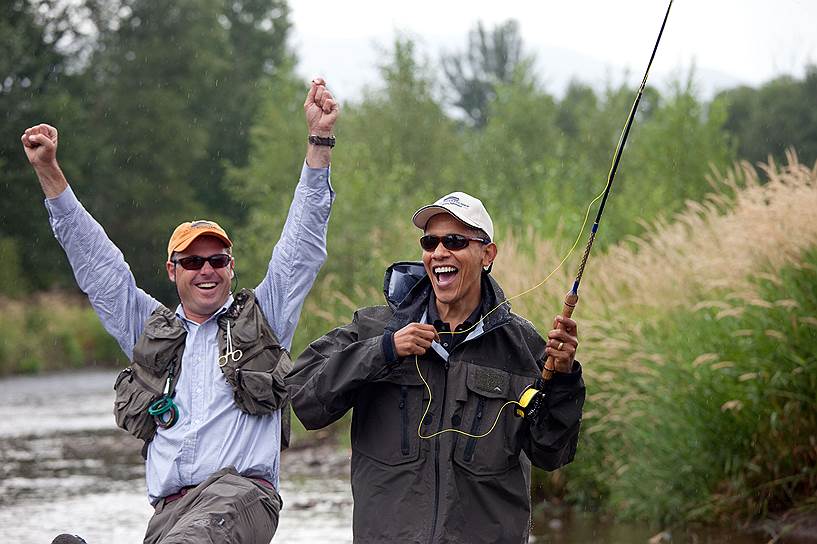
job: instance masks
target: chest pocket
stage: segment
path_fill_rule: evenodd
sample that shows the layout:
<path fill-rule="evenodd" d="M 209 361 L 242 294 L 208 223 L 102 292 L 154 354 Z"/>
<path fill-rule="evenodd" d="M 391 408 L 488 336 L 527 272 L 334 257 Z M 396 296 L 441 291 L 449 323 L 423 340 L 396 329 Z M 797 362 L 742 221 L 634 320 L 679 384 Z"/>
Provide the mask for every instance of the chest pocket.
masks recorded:
<path fill-rule="evenodd" d="M 454 463 L 471 472 L 477 474 L 500 474 L 519 464 L 518 434 L 522 420 L 513 416 L 513 405 L 506 406 L 507 401 L 516 399 L 515 383 L 518 377 L 503 370 L 467 363 L 466 388 L 463 397 L 457 400 L 464 402 L 462 414 L 463 430 L 472 435 L 478 436 L 490 431 L 486 436 L 479 438 L 461 435 L 457 439 L 454 455 Z"/>
<path fill-rule="evenodd" d="M 406 363 L 398 366 L 386 376 L 368 385 L 366 393 L 360 396 L 360 401 L 353 408 L 352 444 L 355 451 L 377 461 L 389 465 L 397 465 L 416 461 L 419 456 L 420 447 L 417 431 L 426 396 L 425 389 L 414 365 Z"/>

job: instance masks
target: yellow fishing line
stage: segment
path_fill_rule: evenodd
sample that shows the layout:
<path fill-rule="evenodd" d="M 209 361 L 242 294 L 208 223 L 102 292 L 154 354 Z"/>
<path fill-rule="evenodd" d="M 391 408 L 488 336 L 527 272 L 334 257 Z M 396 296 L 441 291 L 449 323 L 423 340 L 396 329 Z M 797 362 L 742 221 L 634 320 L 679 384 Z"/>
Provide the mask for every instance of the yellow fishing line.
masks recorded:
<path fill-rule="evenodd" d="M 488 430 L 484 433 L 477 435 L 453 428 L 449 428 L 438 431 L 428 435 L 423 435 L 421 431 L 423 422 L 430 408 L 431 402 L 431 390 L 429 385 L 422 374 L 419 367 L 419 358 L 415 354 L 415 362 L 418 373 L 429 393 L 429 401 L 419 422 L 417 432 L 418 436 L 423 439 L 429 439 L 447 432 L 452 432 L 461 434 L 476 439 L 485 437 L 493 431 L 497 424 L 503 409 L 509 405 L 516 404 L 521 406 L 519 402 L 515 400 L 508 401 L 499 408 L 494 422 Z"/>

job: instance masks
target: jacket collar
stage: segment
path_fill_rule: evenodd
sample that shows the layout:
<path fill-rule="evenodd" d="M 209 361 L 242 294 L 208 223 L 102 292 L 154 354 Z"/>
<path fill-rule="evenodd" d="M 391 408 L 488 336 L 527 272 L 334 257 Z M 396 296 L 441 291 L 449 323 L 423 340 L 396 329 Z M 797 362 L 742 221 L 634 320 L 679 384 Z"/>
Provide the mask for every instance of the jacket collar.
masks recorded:
<path fill-rule="evenodd" d="M 394 264 L 387 269 L 384 284 L 387 303 L 395 310 L 392 318 L 386 326 L 386 330 L 394 332 L 413 322 L 418 322 L 424 317 L 432 290 L 431 282 L 425 273 L 420 276 L 419 269 L 422 269 L 422 263 L 410 263 L 403 262 Z M 482 295 L 481 306 L 484 319 L 475 330 L 481 329 L 486 332 L 505 324 L 510 318 L 510 302 L 501 303 L 506 300 L 504 292 L 494 278 L 486 273 L 482 273 Z M 406 294 L 400 298 L 401 292 Z M 389 285 L 393 287 L 389 292 Z"/>

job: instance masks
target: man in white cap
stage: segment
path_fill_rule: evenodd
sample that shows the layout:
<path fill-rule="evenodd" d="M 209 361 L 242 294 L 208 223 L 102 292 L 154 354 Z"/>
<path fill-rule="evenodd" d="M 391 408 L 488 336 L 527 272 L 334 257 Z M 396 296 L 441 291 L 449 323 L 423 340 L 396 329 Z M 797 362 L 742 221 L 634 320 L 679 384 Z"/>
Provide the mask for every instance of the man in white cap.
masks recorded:
<path fill-rule="evenodd" d="M 585 393 L 580 364 L 573 359 L 578 345 L 576 322 L 558 315 L 545 341 L 529 322 L 511 312 L 503 291 L 489 273 L 497 253 L 492 220 L 480 200 L 456 191 L 417 211 L 412 222 L 425 233 L 420 239 L 422 263 L 396 263 L 387 270 L 384 286 L 387 305 L 358 309 L 351 324 L 336 329 L 311 344 L 297 360 L 286 381 L 295 413 L 308 429 L 325 427 L 352 409 L 352 476 L 354 542 L 493 543 L 527 543 L 530 524 L 530 465 L 553 471 L 574 458 Z M 554 356 L 556 372 L 545 388 L 541 410 L 534 417 L 515 417 L 514 402 L 540 375 L 548 355 Z"/>
<path fill-rule="evenodd" d="M 235 265 L 230 237 L 218 224 L 204 219 L 182 223 L 174 230 L 168 242 L 166 268 L 169 280 L 174 283 L 181 303 L 172 311 L 138 287 L 122 254 L 75 196 L 56 160 L 58 137 L 56 128 L 43 124 L 28 128 L 21 137 L 24 150 L 40 181 L 54 234 L 66 252 L 78 282 L 106 328 L 132 362 L 116 379 L 114 413 L 118 425 L 144 442 L 148 497 L 155 510 L 146 532 L 144 544 L 206 542 L 269 543 L 277 528 L 281 503 L 279 492 L 280 447 L 287 444 L 288 415 L 283 377 L 292 366 L 287 353 L 306 296 L 326 256 L 326 230 L 334 194 L 328 178 L 334 127 L 339 108 L 321 78 L 313 81 L 304 105 L 309 134 L 306 158 L 279 244 L 274 247 L 266 276 L 254 290 L 231 291 Z M 62 544 L 83 543 L 83 539 L 64 533 L 54 541 Z"/>

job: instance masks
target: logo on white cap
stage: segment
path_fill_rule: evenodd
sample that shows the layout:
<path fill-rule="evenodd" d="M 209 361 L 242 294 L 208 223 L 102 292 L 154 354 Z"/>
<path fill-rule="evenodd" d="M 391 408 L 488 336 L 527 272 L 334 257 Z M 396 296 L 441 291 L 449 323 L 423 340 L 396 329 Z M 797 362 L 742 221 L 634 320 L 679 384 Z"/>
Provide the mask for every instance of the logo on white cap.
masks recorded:
<path fill-rule="evenodd" d="M 425 229 L 427 223 L 430 218 L 440 213 L 448 213 L 467 225 L 484 231 L 493 242 L 494 237 L 493 224 L 489 214 L 480 200 L 463 192 L 454 192 L 440 198 L 433 204 L 422 207 L 414 214 L 413 222 L 419 229 Z"/>

